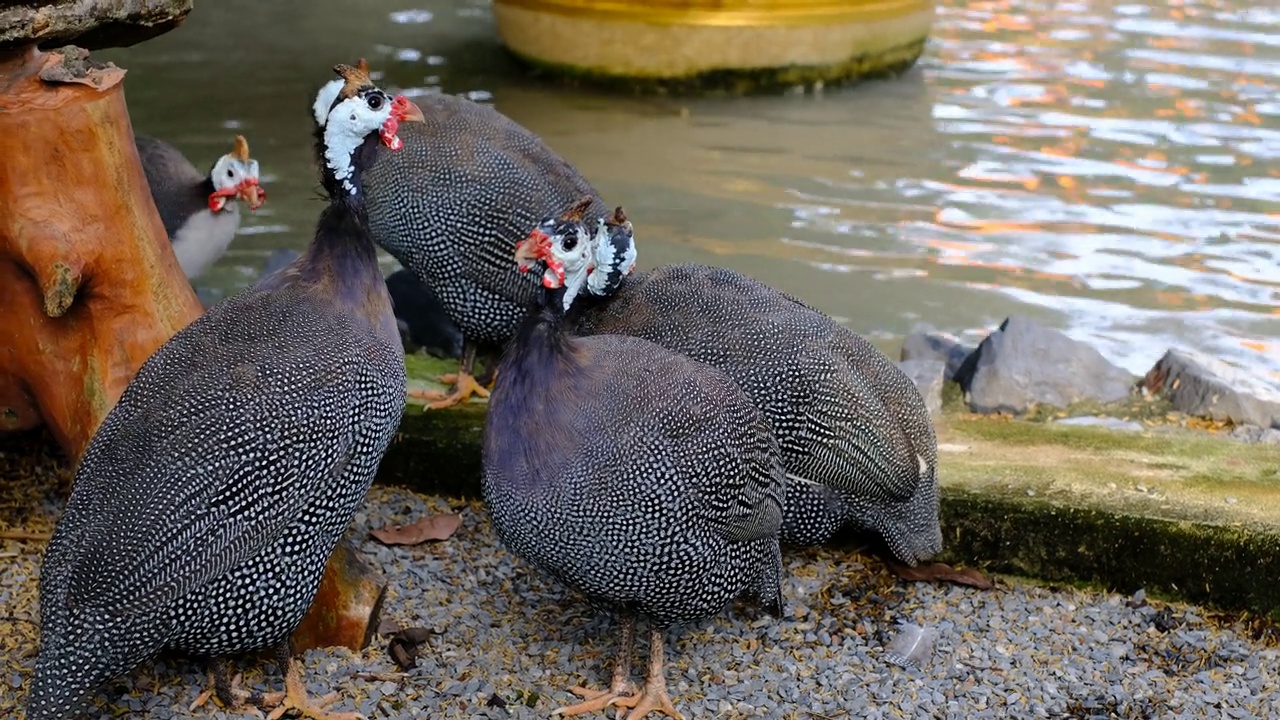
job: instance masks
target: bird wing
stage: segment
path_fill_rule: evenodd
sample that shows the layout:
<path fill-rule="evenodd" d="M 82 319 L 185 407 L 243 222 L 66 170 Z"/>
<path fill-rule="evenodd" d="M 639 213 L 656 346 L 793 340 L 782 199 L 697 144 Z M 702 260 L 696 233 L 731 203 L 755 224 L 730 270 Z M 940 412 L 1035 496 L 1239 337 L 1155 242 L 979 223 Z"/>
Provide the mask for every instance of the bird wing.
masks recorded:
<path fill-rule="evenodd" d="M 138 135 L 135 139 L 135 144 L 153 199 L 167 234 L 171 239 L 181 226 L 186 216 L 205 208 L 207 200 L 197 189 L 206 177 L 198 170 L 172 145 L 149 137 Z"/>
<path fill-rule="evenodd" d="M 695 470 L 699 479 L 698 494 L 708 511 L 705 516 L 721 536 L 732 542 L 749 542 L 778 535 L 783 516 L 784 472 L 780 461 L 778 447 L 769 424 L 746 399 L 723 398 L 728 393 L 716 392 L 724 399 L 712 409 L 720 414 L 719 420 L 704 426 L 709 432 L 700 433 L 699 443 L 707 450 L 698 463 L 727 470 L 714 476 L 706 472 L 706 467 Z"/>
<path fill-rule="evenodd" d="M 669 451 L 665 461 L 677 464 L 679 475 L 691 479 L 691 498 L 699 516 L 724 538 L 732 542 L 747 542 L 777 535 L 782 521 L 785 478 L 774 433 L 766 420 L 732 380 L 714 368 L 673 353 L 659 351 L 642 360 L 637 353 L 627 360 L 646 367 L 653 382 L 675 386 L 658 410 L 660 422 L 656 424 Z"/>
<path fill-rule="evenodd" d="M 324 488 L 321 478 L 341 471 L 351 456 L 356 430 L 357 366 L 316 313 L 289 311 L 255 312 L 274 298 L 260 293 L 255 302 L 216 308 L 182 331 L 148 360 L 106 420 L 84 456 L 68 513 L 85 515 L 71 575 L 70 602 L 123 615 L 158 609 L 242 563 L 279 535 Z M 216 329 L 208 322 L 215 315 L 222 316 Z"/>
<path fill-rule="evenodd" d="M 722 368 L 739 380 L 743 388 L 767 416 L 779 424 L 778 437 L 787 466 L 796 477 L 870 498 L 904 502 L 917 492 L 922 481 L 921 464 L 929 462 L 932 445 L 927 412 L 911 382 L 892 384 L 894 367 L 872 375 L 879 352 L 847 328 L 795 298 L 731 270 L 691 264 L 660 267 L 632 281 L 628 293 L 612 302 L 609 321 L 597 323 L 596 332 L 639 331 L 665 347 L 698 348 L 698 356 Z M 682 310 L 699 307 L 700 315 Z M 897 397 L 906 398 L 898 405 L 890 401 Z"/>
<path fill-rule="evenodd" d="M 917 492 L 921 479 L 920 463 L 911 441 L 904 432 L 901 419 L 895 416 L 865 379 L 851 368 L 840 368 L 806 391 L 812 394 L 802 421 L 797 422 L 793 434 L 783 439 L 788 466 L 798 477 L 837 489 L 854 492 L 863 497 L 897 501 L 909 499 Z"/>

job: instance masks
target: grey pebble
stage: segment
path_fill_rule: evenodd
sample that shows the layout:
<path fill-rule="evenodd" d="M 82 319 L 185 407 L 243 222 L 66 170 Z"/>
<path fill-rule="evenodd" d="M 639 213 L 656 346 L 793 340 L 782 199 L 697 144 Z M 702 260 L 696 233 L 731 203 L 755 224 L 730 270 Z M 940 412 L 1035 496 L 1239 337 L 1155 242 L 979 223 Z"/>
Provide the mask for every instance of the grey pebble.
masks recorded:
<path fill-rule="evenodd" d="M 874 561 L 838 550 L 787 551 L 783 620 L 731 607 L 711 620 L 668 633 L 667 674 L 672 701 L 688 718 L 1061 718 L 1065 717 L 1264 718 L 1280 703 L 1280 651 L 1252 640 L 1245 629 L 1210 625 L 1196 608 L 1178 605 L 1140 606 L 1144 597 L 1066 590 L 1055 591 L 1015 581 L 999 592 L 895 580 Z M 606 686 L 617 635 L 616 625 L 508 553 L 499 545 L 481 506 L 378 486 L 351 528 L 365 556 L 382 570 L 389 583 L 382 617 L 404 627 L 435 627 L 442 632 L 421 647 L 416 666 L 400 677 L 381 636 L 359 654 L 342 649 L 309 651 L 304 658 L 304 681 L 312 694 L 339 693 L 333 711 L 358 710 L 371 720 L 418 718 L 532 720 L 578 698 L 567 691 L 572 685 Z M 87 715 L 95 717 L 123 712 L 140 720 L 250 718 L 205 707 L 192 714 L 186 709 L 206 683 L 203 664 L 167 656 L 104 687 Z M 424 513 L 459 512 L 464 522 L 448 541 L 415 547 L 388 547 L 368 539 L 368 530 L 393 522 L 411 522 Z M 936 632 L 933 661 L 918 669 L 890 665 L 883 647 L 906 622 Z M 23 700 L 34 659 L 0 658 L 9 689 L 0 694 L 0 716 Z M 278 691 L 282 682 L 273 663 L 240 662 L 247 687 Z M 642 625 L 633 662 L 633 681 L 642 684 L 648 638 Z M 1155 629 L 1156 614 L 1167 611 L 1178 627 L 1163 633 Z M 12 572 L 0 575 L 0 585 L 17 580 Z M 13 608 L 15 616 L 35 608 Z"/>

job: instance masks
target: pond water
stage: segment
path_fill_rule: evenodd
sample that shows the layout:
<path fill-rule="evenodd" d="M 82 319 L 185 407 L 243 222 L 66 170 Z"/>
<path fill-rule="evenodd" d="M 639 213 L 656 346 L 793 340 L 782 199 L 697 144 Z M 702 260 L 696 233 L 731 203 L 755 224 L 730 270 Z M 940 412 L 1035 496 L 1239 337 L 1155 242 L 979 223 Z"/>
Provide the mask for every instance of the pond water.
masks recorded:
<path fill-rule="evenodd" d="M 1200 349 L 1280 379 L 1280 9 L 1263 0 L 1175 0 L 1165 3 L 939 0 L 933 37 L 920 63 L 903 77 L 845 88 L 726 100 L 611 96 L 531 81 L 499 48 L 488 2 L 401 0 L 275 2 L 200 2 L 181 28 L 139 46 L 96 53 L 128 69 L 127 96 L 135 129 L 178 144 L 199 168 L 209 165 L 242 131 L 263 169 L 269 204 L 247 219 L 227 256 L 196 284 L 227 294 L 253 281 L 273 248 L 306 246 L 320 205 L 310 158 L 311 98 L 334 64 L 366 56 L 389 90 L 460 93 L 495 107 L 535 132 L 591 179 L 609 202 L 624 205 L 636 224 L 641 267 L 686 260 L 730 266 L 807 299 L 859 332 L 885 343 L 921 325 L 978 338 L 1012 312 L 1030 314 L 1089 342 L 1135 373 L 1144 372 L 1169 345 Z"/>

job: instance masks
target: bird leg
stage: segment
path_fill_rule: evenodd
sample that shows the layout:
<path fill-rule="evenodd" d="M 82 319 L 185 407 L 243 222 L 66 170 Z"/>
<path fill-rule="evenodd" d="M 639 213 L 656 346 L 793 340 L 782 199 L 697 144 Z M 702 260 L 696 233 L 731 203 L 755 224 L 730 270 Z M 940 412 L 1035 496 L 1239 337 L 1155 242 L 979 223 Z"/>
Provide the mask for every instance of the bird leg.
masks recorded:
<path fill-rule="evenodd" d="M 664 673 L 664 628 L 652 627 L 650 633 L 650 652 L 648 673 L 644 689 L 640 695 L 621 699 L 617 705 L 633 708 L 626 716 L 625 720 L 641 720 L 654 711 L 663 713 L 675 720 L 684 720 L 683 715 L 677 711 L 668 696 Z"/>
<path fill-rule="evenodd" d="M 301 716 L 315 720 L 367 720 L 358 713 L 339 713 L 326 710 L 326 706 L 331 704 L 338 699 L 338 693 L 331 693 L 314 701 L 307 693 L 301 679 L 299 665 L 292 655 L 290 644 L 286 641 L 277 646 L 277 653 L 281 667 L 285 668 L 285 691 L 279 705 L 267 716 L 267 720 L 276 720 L 291 710 L 296 710 Z"/>
<path fill-rule="evenodd" d="M 262 714 L 257 707 L 278 704 L 283 698 L 283 693 L 272 693 L 266 694 L 256 691 L 248 691 L 240 687 L 241 676 L 237 675 L 233 678 L 230 674 L 230 660 L 224 657 L 210 659 L 211 686 L 201 693 L 188 708 L 193 711 L 215 697 L 220 705 L 232 712 L 251 714 L 261 718 Z"/>
<path fill-rule="evenodd" d="M 492 391 L 496 383 L 498 358 L 487 356 L 486 363 L 485 372 L 481 374 L 474 374 L 477 383 L 488 390 Z M 438 377 L 439 381 L 443 384 L 451 386 L 457 382 L 458 373 L 447 373 Z"/>
<path fill-rule="evenodd" d="M 430 401 L 426 406 L 430 409 L 441 409 L 453 406 L 469 400 L 473 395 L 483 398 L 489 397 L 489 391 L 481 386 L 472 375 L 472 371 L 477 350 L 475 344 L 470 341 L 464 341 L 464 349 L 458 372 L 451 377 L 447 375 L 439 377 L 442 382 L 452 381 L 453 390 L 448 394 L 432 391 L 424 391 L 410 390 L 409 396 Z"/>
<path fill-rule="evenodd" d="M 554 709 L 551 714 L 569 716 L 603 710 L 635 694 L 635 688 L 629 680 L 631 657 L 634 649 L 635 627 L 635 616 L 629 613 L 623 613 L 621 617 L 621 635 L 617 654 L 615 661 L 611 686 L 608 690 L 593 690 L 581 687 L 573 687 L 571 692 L 585 699 L 577 704 Z"/>

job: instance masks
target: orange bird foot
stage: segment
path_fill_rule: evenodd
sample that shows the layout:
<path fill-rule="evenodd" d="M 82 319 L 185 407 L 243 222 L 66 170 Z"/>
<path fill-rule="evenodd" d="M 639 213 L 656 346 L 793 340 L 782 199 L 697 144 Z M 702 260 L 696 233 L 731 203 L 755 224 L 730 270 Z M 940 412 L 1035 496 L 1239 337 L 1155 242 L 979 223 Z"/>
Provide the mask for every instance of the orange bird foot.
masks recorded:
<path fill-rule="evenodd" d="M 285 679 L 286 689 L 281 703 L 267 716 L 267 720 L 277 720 L 290 710 L 297 711 L 301 716 L 315 720 L 367 720 L 364 716 L 357 713 L 342 713 L 329 711 L 325 708 L 338 699 L 338 693 L 331 693 L 317 700 L 308 695 L 301 681 L 296 660 L 290 659 Z"/>
<path fill-rule="evenodd" d="M 219 681 L 215 673 L 211 673 L 210 686 L 199 695 L 189 706 L 189 710 L 193 711 L 207 703 L 213 698 L 215 704 L 223 706 L 230 712 L 247 714 L 260 718 L 265 717 L 257 705 L 274 706 L 283 700 L 284 693 L 270 693 L 262 694 L 245 690 L 242 686 L 242 675 L 238 674 L 228 682 L 220 693 L 218 686 Z"/>
<path fill-rule="evenodd" d="M 461 373 L 455 376 L 461 378 L 455 383 L 453 391 L 448 394 L 432 391 L 410 390 L 408 394 L 412 397 L 429 401 L 426 406 L 430 409 L 441 409 L 460 404 L 469 400 L 474 396 L 482 398 L 489 398 L 489 390 L 480 386 L 473 376 L 465 373 Z"/>
<path fill-rule="evenodd" d="M 621 705 L 622 701 L 635 695 L 636 689 L 629 681 L 616 682 L 607 690 L 596 690 L 580 687 L 573 687 L 571 691 L 585 700 L 575 704 L 558 708 L 552 711 L 552 716 L 572 716 L 592 712 L 600 711 L 614 705 Z"/>
<path fill-rule="evenodd" d="M 641 720 L 651 713 L 656 712 L 666 715 L 674 720 L 684 720 L 684 716 L 676 710 L 669 697 L 666 689 L 665 682 L 647 682 L 642 693 L 637 697 L 623 698 L 616 703 L 621 706 L 632 708 L 630 712 L 625 716 L 625 720 Z"/>

